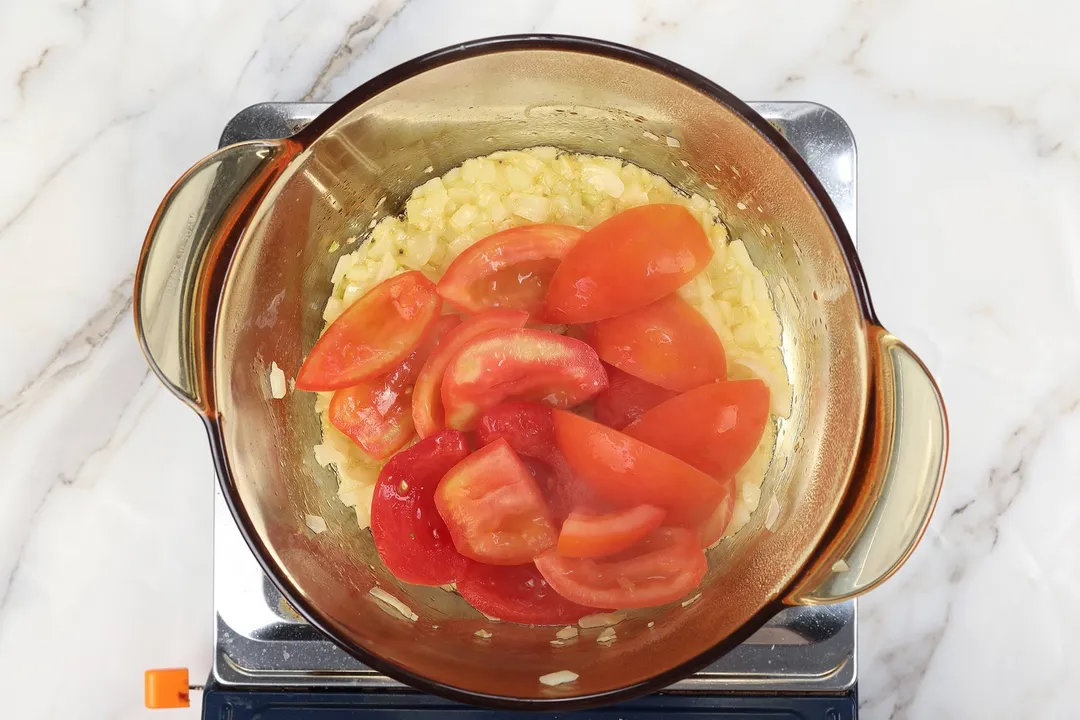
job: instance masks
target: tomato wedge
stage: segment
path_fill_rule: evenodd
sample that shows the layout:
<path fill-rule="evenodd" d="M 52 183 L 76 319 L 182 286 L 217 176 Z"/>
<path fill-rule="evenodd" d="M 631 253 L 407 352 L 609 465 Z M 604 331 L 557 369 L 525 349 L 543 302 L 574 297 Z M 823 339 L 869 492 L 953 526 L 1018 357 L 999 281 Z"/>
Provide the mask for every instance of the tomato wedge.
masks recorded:
<path fill-rule="evenodd" d="M 461 322 L 458 316 L 442 316 L 434 324 L 432 329 L 416 349 L 390 373 L 335 392 L 329 406 L 329 419 L 335 427 L 359 445 L 375 459 L 384 459 L 403 447 L 416 433 L 411 411 L 413 386 L 421 366 L 447 333 Z"/>
<path fill-rule="evenodd" d="M 673 204 L 650 204 L 624 211 L 589 230 L 566 255 L 551 279 L 545 301 L 543 315 L 549 323 L 585 323 L 616 316 L 645 306 L 673 292 L 691 279 L 707 265 L 713 254 L 713 248 L 699 223 L 685 207 Z"/>
<path fill-rule="evenodd" d="M 468 319 L 447 335 L 424 364 L 416 381 L 412 397 L 412 409 L 413 421 L 420 437 L 426 437 L 445 427 L 441 390 L 444 374 L 454 356 L 470 341 L 479 336 L 494 330 L 523 327 L 528 319 L 528 312 L 516 310 L 489 310 Z"/>
<path fill-rule="evenodd" d="M 600 559 L 571 558 L 559 556 L 555 550 L 549 550 L 536 558 L 535 563 L 541 574 L 560 595 L 573 602 L 592 606 L 628 609 L 658 606 L 676 600 L 697 587 L 707 571 L 707 561 L 695 534 L 682 528 L 661 527 L 625 552 Z"/>
<path fill-rule="evenodd" d="M 565 411 L 553 410 L 556 441 L 575 472 L 602 500 L 623 508 L 641 504 L 655 505 L 666 510 L 670 524 L 696 526 L 712 514 L 725 493 L 723 487 L 709 476 L 684 462 L 623 433 Z"/>
<path fill-rule="evenodd" d="M 600 503 L 584 484 L 577 480 L 566 459 L 556 444 L 551 408 L 535 403 L 506 403 L 491 408 L 480 417 L 476 430 L 479 442 L 484 446 L 501 438 L 506 440 L 510 446 L 522 459 L 541 488 L 553 519 L 561 523 L 574 507 L 596 508 Z"/>
<path fill-rule="evenodd" d="M 676 392 L 659 387 L 611 366 L 606 366 L 609 383 L 608 388 L 596 396 L 593 402 L 594 417 L 599 422 L 615 429 L 622 429 L 637 419 L 646 411 L 676 396 Z"/>
<path fill-rule="evenodd" d="M 371 527 L 375 545 L 384 564 L 395 577 L 409 583 L 434 586 L 456 582 L 467 561 L 455 548 L 449 532 L 436 507 L 435 492 L 442 477 L 469 454 L 467 438 L 462 432 L 445 431 L 421 441 L 393 457 L 382 470 L 377 481 L 371 507 Z"/>
<path fill-rule="evenodd" d="M 586 615 L 597 612 L 596 608 L 582 606 L 565 599 L 554 591 L 532 563 L 512 566 L 500 566 L 473 562 L 469 562 L 457 583 L 457 592 L 475 608 L 489 617 L 508 622 L 541 625 L 548 625 L 573 623 Z"/>
<path fill-rule="evenodd" d="M 582 341 L 535 329 L 511 329 L 491 332 L 475 339 L 463 347 L 451 361 L 443 377 L 442 394 L 447 426 L 462 430 L 472 430 L 482 412 L 505 401 L 538 401 L 553 407 L 568 408 L 584 402 L 607 387 L 606 373 L 594 350 Z"/>
<path fill-rule="evenodd" d="M 634 376 L 654 385 L 677 392 L 684 392 L 705 384 L 726 379 L 726 356 L 719 337 L 702 315 L 688 303 L 676 294 L 672 294 L 641 309 L 592 324 L 589 341 L 602 360 Z"/>
<path fill-rule="evenodd" d="M 442 301 L 436 291 L 436 287 L 418 271 L 410 271 L 390 278 L 375 287 L 345 310 L 326 330 L 316 343 L 300 368 L 296 380 L 297 388 L 307 391 L 329 391 L 351 386 L 389 371 L 404 359 L 418 345 L 440 313 Z"/>
<path fill-rule="evenodd" d="M 562 526 L 557 545 L 557 554 L 562 557 L 583 558 L 601 557 L 626 550 L 660 526 L 665 516 L 664 509 L 649 505 L 640 505 L 622 511 L 603 515 L 594 515 L 575 511 L 570 514 Z"/>
<path fill-rule="evenodd" d="M 435 493 L 435 503 L 459 552 L 472 560 L 501 565 L 515 565 L 529 562 L 539 553 L 555 544 L 556 536 L 544 500 L 535 480 L 505 440 L 500 439 L 482 448 L 457 464 L 444 476 Z"/>
<path fill-rule="evenodd" d="M 682 394 L 651 409 L 624 430 L 626 434 L 662 451 L 676 457 L 715 478 L 729 478 L 750 459 L 760 441 L 769 418 L 769 390 L 761 380 L 750 379 L 709 384 Z"/>
<path fill-rule="evenodd" d="M 584 235 L 585 231 L 573 226 L 552 224 L 535 224 L 511 228 L 483 238 L 461 253 L 451 264 L 438 284 L 438 293 L 449 303 L 462 312 L 477 313 L 490 308 L 506 308 L 533 313 L 541 308 L 550 278 L 569 249 Z"/>
<path fill-rule="evenodd" d="M 732 477 L 722 482 L 726 489 L 727 493 L 713 513 L 699 528 L 699 535 L 702 548 L 708 548 L 721 539 L 733 515 L 734 503 L 735 479 Z"/>

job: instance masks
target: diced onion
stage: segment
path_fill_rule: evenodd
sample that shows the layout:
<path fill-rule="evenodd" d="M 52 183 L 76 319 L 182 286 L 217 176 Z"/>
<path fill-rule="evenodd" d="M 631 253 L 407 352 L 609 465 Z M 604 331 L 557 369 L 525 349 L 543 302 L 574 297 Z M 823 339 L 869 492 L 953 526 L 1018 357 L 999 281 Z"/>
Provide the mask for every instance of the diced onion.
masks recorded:
<path fill-rule="evenodd" d="M 285 375 L 282 369 L 276 363 L 272 361 L 269 376 L 269 381 L 271 392 L 271 396 L 275 399 L 280 399 L 285 397 L 287 387 Z"/>
<path fill-rule="evenodd" d="M 844 559 L 840 559 L 833 564 L 831 568 L 833 572 L 840 573 L 846 572 L 850 570 L 850 566 L 848 564 Z"/>
<path fill-rule="evenodd" d="M 313 533 L 318 534 L 325 532 L 328 528 L 327 524 L 322 516 L 308 514 L 305 518 L 306 525 Z"/>
<path fill-rule="evenodd" d="M 602 644 L 611 643 L 616 640 L 616 630 L 612 627 L 607 627 L 596 637 L 596 642 Z"/>
<path fill-rule="evenodd" d="M 561 670 L 541 676 L 539 680 L 541 684 L 551 687 L 574 682 L 579 678 L 578 674 L 568 670 Z"/>
<path fill-rule="evenodd" d="M 481 639 L 488 639 L 492 637 L 492 633 L 484 629 L 480 629 L 475 632 L 474 636 Z"/>
<path fill-rule="evenodd" d="M 627 617 L 626 613 L 598 613 L 585 616 L 579 619 L 578 624 L 580 628 L 585 629 L 613 626 L 623 621 Z"/>
<path fill-rule="evenodd" d="M 683 607 L 688 607 L 694 603 L 702 597 L 702 593 L 699 592 L 695 595 L 687 600 L 682 602 L 681 605 Z"/>
<path fill-rule="evenodd" d="M 573 626 L 567 626 L 556 632 L 556 637 L 561 640 L 565 640 L 577 637 L 579 633 L 578 628 Z"/>
<path fill-rule="evenodd" d="M 379 587 L 375 587 L 369 590 L 369 594 L 378 601 L 392 608 L 404 618 L 413 622 L 417 621 L 418 615 L 402 602 Z"/>

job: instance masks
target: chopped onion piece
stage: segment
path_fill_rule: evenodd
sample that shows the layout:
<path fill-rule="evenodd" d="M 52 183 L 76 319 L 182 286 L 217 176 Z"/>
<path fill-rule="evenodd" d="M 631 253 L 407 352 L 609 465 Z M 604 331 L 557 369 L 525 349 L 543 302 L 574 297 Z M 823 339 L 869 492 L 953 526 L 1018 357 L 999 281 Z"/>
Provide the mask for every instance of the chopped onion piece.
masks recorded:
<path fill-rule="evenodd" d="M 596 637 L 596 643 L 605 644 L 614 642 L 616 638 L 616 630 L 612 627 L 607 627 Z"/>
<path fill-rule="evenodd" d="M 318 534 L 326 531 L 328 527 L 325 521 L 321 516 L 308 514 L 305 519 L 306 525 L 313 533 Z"/>
<path fill-rule="evenodd" d="M 702 593 L 699 592 L 695 595 L 687 600 L 681 603 L 682 607 L 687 607 L 694 603 L 702 597 Z"/>
<path fill-rule="evenodd" d="M 601 627 L 614 626 L 621 622 L 627 617 L 626 613 L 599 613 L 597 614 L 587 615 L 578 620 L 579 627 L 586 629 Z"/>
<path fill-rule="evenodd" d="M 833 564 L 831 569 L 834 572 L 840 573 L 849 571 L 850 567 L 844 559 L 840 559 Z"/>
<path fill-rule="evenodd" d="M 269 381 L 271 392 L 271 396 L 275 399 L 280 399 L 284 397 L 286 393 L 286 379 L 283 370 L 279 367 L 275 361 L 272 361 L 269 376 Z"/>
<path fill-rule="evenodd" d="M 652 628 L 655 626 L 655 622 L 651 621 L 647 624 L 647 628 Z"/>
<path fill-rule="evenodd" d="M 578 674 L 568 670 L 562 670 L 541 676 L 539 680 L 541 684 L 551 687 L 574 682 L 579 678 Z"/>
<path fill-rule="evenodd" d="M 678 148 L 682 145 L 676 138 L 669 136 L 665 137 L 666 144 L 670 147 L 674 148 Z"/>
<path fill-rule="evenodd" d="M 418 615 L 397 598 L 391 595 L 381 588 L 376 587 L 369 590 L 369 593 L 372 597 L 397 611 L 402 617 L 413 622 L 417 621 Z"/>
<path fill-rule="evenodd" d="M 344 455 L 336 448 L 325 442 L 313 447 L 315 458 L 319 465 L 325 468 L 332 464 L 339 465 L 345 461 Z"/>
<path fill-rule="evenodd" d="M 480 629 L 475 632 L 474 636 L 481 639 L 487 639 L 492 637 L 492 633 L 484 629 Z"/>
<path fill-rule="evenodd" d="M 765 528 L 771 531 L 778 517 L 780 510 L 779 504 L 774 495 L 770 499 L 770 503 L 767 512 L 765 522 Z"/>
<path fill-rule="evenodd" d="M 578 628 L 573 626 L 567 626 L 556 632 L 556 637 L 561 640 L 565 640 L 577 637 L 579 633 Z"/>

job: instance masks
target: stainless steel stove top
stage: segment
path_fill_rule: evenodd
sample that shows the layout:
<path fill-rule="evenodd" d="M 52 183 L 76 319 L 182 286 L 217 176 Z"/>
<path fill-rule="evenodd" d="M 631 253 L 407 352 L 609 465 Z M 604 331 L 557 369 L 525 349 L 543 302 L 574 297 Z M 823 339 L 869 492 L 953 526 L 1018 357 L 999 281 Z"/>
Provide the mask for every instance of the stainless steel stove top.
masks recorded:
<path fill-rule="evenodd" d="M 393 688 L 403 686 L 356 661 L 291 611 L 251 554 L 234 523 L 219 488 L 215 500 L 214 592 L 216 645 L 212 678 L 224 686 Z M 683 692 L 846 692 L 856 682 L 856 609 L 854 601 L 833 606 L 786 609 L 734 651 L 697 674 L 670 687 Z M 755 109 L 774 123 L 806 160 L 829 192 L 854 239 L 856 235 L 856 146 L 849 127 L 835 111 L 813 103 L 752 103 Z M 290 136 L 328 106 L 314 103 L 268 103 L 247 108 L 230 121 L 221 138 L 222 145 L 251 139 Z"/>

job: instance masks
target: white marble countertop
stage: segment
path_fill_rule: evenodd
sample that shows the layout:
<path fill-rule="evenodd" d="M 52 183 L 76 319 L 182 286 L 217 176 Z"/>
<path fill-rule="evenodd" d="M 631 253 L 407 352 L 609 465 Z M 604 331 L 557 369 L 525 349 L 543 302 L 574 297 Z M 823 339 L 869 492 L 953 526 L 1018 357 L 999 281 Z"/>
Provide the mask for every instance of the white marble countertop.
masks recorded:
<path fill-rule="evenodd" d="M 464 6 L 436 0 L 124 2 L 117 0 L 43 0 L 0 5 L 0 269 L 0 717 L 121 718 L 141 716 L 143 668 L 187 665 L 196 683 L 206 676 L 211 654 L 211 463 L 200 421 L 151 376 L 135 342 L 130 312 L 132 274 L 145 229 L 163 193 L 186 167 L 213 148 L 226 120 L 258 100 L 333 99 L 385 68 L 439 46 L 486 35 L 530 31 L 592 35 L 646 48 L 702 72 L 746 99 L 813 100 L 832 106 L 849 121 L 859 141 L 860 251 L 880 317 L 920 353 L 940 381 L 951 415 L 953 446 L 944 494 L 927 538 L 901 574 L 862 602 L 860 690 L 865 718 L 1076 717 L 1070 685 L 1080 667 L 1080 616 L 1067 609 L 1080 598 L 1080 430 L 1080 48 L 1080 6 L 1066 0 L 978 3 L 957 0 L 679 1 L 490 0 Z"/>

